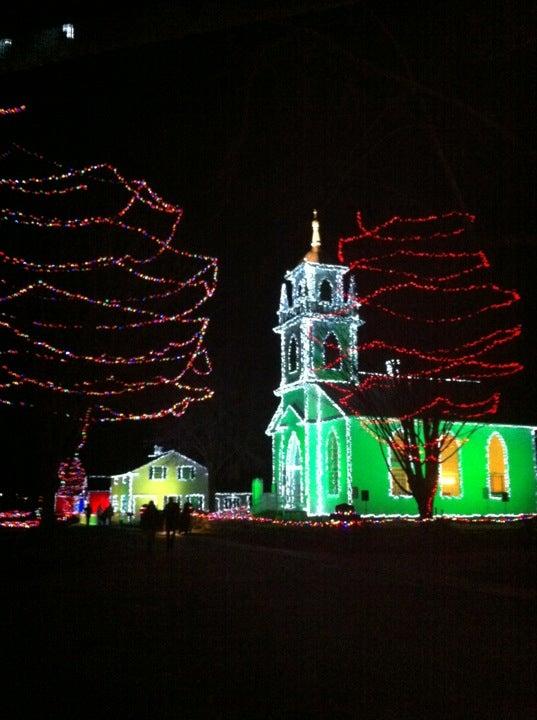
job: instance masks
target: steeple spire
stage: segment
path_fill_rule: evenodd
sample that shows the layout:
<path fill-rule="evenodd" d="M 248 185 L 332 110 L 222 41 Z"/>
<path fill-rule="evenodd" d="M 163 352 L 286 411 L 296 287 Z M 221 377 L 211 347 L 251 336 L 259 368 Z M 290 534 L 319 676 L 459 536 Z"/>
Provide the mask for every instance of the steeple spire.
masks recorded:
<path fill-rule="evenodd" d="M 320 248 L 321 244 L 320 234 L 319 230 L 320 224 L 317 217 L 317 210 L 313 209 L 313 217 L 311 225 L 312 225 L 312 235 L 311 246 L 313 250 L 317 250 Z"/>
<path fill-rule="evenodd" d="M 315 263 L 321 263 L 321 251 L 324 258 L 324 251 L 321 250 L 320 225 L 318 218 L 317 210 L 313 210 L 313 218 L 311 223 L 312 231 L 311 247 L 305 255 L 304 260 Z"/>

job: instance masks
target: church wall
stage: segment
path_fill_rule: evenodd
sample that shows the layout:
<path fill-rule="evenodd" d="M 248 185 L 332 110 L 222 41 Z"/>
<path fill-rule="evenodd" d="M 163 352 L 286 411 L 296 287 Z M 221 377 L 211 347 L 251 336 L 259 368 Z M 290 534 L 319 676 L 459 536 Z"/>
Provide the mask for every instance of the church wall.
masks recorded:
<path fill-rule="evenodd" d="M 352 450 L 352 482 L 354 498 L 353 503 L 357 512 L 361 514 L 392 515 L 392 514 L 417 515 L 417 506 L 415 501 L 412 497 L 391 495 L 389 473 L 378 442 L 364 427 L 357 417 L 350 418 L 351 426 Z M 368 500 L 362 500 L 362 491 L 367 491 L 369 495 Z"/>
<path fill-rule="evenodd" d="M 307 455 L 309 459 L 308 472 L 311 501 L 311 515 L 327 515 L 333 512 L 336 505 L 348 502 L 347 464 L 346 439 L 346 421 L 343 417 L 321 422 L 310 422 L 307 427 L 308 439 L 308 446 Z M 328 443 L 332 435 L 335 437 L 338 449 L 338 466 L 337 470 L 338 488 L 337 493 L 330 493 L 329 482 Z"/>
<path fill-rule="evenodd" d="M 448 497 L 442 495 L 442 489 L 440 484 L 434 503 L 434 515 L 445 514 L 477 515 L 494 514 L 521 514 L 537 512 L 535 458 L 533 433 L 531 428 L 487 424 L 479 427 L 470 435 L 472 427 L 468 425 L 466 435 L 462 432 L 462 438 L 470 436 L 459 448 L 460 496 Z M 385 514 L 417 515 L 417 506 L 414 498 L 403 495 L 395 496 L 390 495 L 391 484 L 388 470 L 377 440 L 370 435 L 357 418 L 352 418 L 352 473 L 355 498 L 353 502 L 357 512 L 380 515 Z M 490 436 L 497 432 L 505 444 L 509 485 L 506 502 L 500 495 L 495 496 L 490 493 L 488 458 L 488 447 Z M 369 490 L 369 499 L 367 503 L 361 500 L 361 490 Z"/>

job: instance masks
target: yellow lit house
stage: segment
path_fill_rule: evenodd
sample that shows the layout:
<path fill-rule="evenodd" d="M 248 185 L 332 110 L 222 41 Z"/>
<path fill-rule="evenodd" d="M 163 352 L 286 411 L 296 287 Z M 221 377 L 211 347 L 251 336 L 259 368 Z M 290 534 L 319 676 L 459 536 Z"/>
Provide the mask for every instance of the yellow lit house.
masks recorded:
<path fill-rule="evenodd" d="M 205 467 L 174 450 L 166 451 L 156 445 L 149 462 L 142 466 L 122 474 L 111 476 L 111 503 L 120 518 L 139 513 L 141 506 L 152 500 L 158 508 L 162 509 L 170 497 L 175 498 L 182 507 L 187 500 L 196 508 L 206 510 L 208 506 L 208 473 Z"/>

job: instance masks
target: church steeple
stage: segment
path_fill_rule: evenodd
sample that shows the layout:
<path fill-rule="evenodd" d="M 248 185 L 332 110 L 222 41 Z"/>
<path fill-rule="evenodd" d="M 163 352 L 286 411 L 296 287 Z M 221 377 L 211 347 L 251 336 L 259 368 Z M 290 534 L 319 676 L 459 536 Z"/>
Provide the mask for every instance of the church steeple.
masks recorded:
<path fill-rule="evenodd" d="M 280 296 L 279 324 L 275 331 L 281 335 L 281 349 L 282 371 L 280 388 L 307 382 L 357 382 L 357 332 L 360 322 L 355 301 L 352 279 L 346 278 L 350 268 L 328 259 L 325 249 L 321 248 L 320 225 L 316 210 L 313 210 L 311 248 L 297 267 L 286 273 Z"/>

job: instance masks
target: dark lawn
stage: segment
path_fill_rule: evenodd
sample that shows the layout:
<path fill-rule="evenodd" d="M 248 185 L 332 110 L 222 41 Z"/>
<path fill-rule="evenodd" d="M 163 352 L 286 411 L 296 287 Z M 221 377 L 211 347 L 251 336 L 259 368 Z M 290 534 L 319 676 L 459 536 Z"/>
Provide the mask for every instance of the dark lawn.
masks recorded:
<path fill-rule="evenodd" d="M 424 552 L 411 543 L 353 542 L 301 542 L 298 534 L 237 530 L 181 538 L 169 554 L 159 536 L 153 557 L 148 555 L 138 529 L 70 527 L 47 536 L 35 531 L 0 534 L 0 557 L 3 568 L 2 604 L 3 710 L 7 716 L 57 718 L 120 713 L 122 717 L 189 718 L 282 718 L 315 717 L 397 718 L 533 718 L 535 714 L 535 552 L 529 543 L 498 541 L 492 530 L 489 542 L 468 536 L 452 550 L 432 540 Z M 36 701 L 41 710 L 25 712 Z"/>

